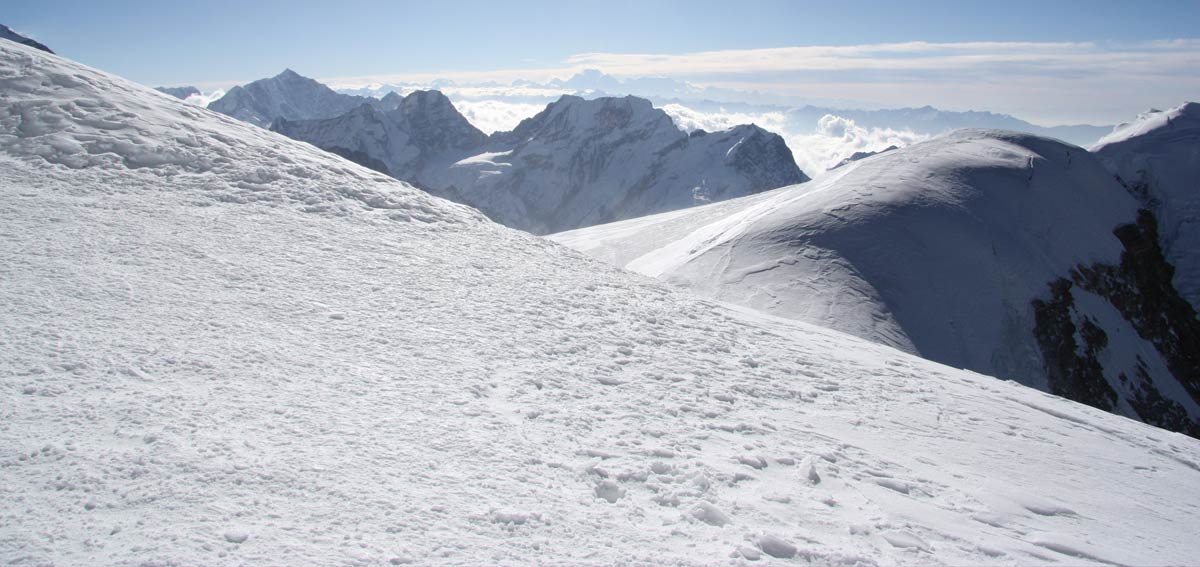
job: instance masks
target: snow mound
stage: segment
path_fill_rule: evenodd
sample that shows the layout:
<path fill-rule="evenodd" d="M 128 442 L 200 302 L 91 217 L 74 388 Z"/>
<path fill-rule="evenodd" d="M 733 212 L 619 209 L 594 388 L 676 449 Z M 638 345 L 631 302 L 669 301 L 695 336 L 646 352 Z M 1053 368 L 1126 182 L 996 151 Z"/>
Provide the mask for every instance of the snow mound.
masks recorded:
<path fill-rule="evenodd" d="M 5 65 L 0 71 L 0 146 L 5 160 L 16 160 L 39 171 L 39 178 L 77 183 L 86 178 L 90 186 L 109 194 L 172 190 L 207 203 L 259 203 L 293 207 L 307 212 L 337 216 L 371 208 L 393 219 L 439 223 L 478 222 L 483 218 L 468 208 L 437 199 L 407 185 L 329 155 L 309 145 L 266 132 L 248 129 L 239 121 L 180 102 L 129 81 L 103 75 L 81 65 L 4 44 Z"/>
<path fill-rule="evenodd" d="M 0 46 L 0 362 L 0 561 L 7 564 L 224 565 L 287 563 L 331 565 L 561 564 L 716 565 L 789 557 L 823 565 L 1040 564 L 1184 564 L 1196 557 L 1200 443 L 1011 384 L 945 367 L 835 332 L 715 304 L 630 273 L 615 270 L 553 243 L 482 221 L 474 214 L 318 150 L 24 46 Z"/>

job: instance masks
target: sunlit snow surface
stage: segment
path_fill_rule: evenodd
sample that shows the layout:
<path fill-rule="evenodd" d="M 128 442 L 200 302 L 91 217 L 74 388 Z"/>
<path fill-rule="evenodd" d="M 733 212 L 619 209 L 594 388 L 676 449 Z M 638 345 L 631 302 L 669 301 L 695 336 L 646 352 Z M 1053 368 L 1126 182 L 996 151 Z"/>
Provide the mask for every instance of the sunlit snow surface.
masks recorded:
<path fill-rule="evenodd" d="M 23 47 L 0 45 L 0 563 L 27 565 L 377 565 L 381 564 L 726 565 L 759 562 L 830 565 L 963 564 L 1188 564 L 1198 555 L 1200 443 L 984 376 L 947 368 L 831 331 L 720 306 L 631 273 L 617 271 L 566 248 L 488 223 L 481 216 L 312 148 L 73 63 Z"/>

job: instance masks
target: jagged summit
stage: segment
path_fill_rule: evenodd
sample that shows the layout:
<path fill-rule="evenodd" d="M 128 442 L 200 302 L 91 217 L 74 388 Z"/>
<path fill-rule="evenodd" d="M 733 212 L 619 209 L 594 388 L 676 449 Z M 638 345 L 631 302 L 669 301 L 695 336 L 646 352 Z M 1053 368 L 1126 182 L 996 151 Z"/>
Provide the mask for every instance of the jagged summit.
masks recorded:
<path fill-rule="evenodd" d="M 487 136 L 469 123 L 440 91 L 418 91 L 402 97 L 394 93 L 370 104 L 391 111 L 371 113 L 362 110 L 326 120 L 276 121 L 271 128 L 426 188 L 434 193 L 478 208 L 500 223 L 539 234 L 721 200 L 809 180 L 796 165 L 783 139 L 756 126 L 743 126 L 702 137 L 682 133 L 667 114 L 644 99 L 630 96 L 587 99 L 567 94 L 512 130 Z"/>
<path fill-rule="evenodd" d="M 277 119 L 298 120 L 335 117 L 346 113 L 363 103 L 377 103 L 375 99 L 337 93 L 319 82 L 301 75 L 288 68 L 274 77 L 231 88 L 223 97 L 209 104 L 209 109 L 264 127 L 268 126 Z"/>

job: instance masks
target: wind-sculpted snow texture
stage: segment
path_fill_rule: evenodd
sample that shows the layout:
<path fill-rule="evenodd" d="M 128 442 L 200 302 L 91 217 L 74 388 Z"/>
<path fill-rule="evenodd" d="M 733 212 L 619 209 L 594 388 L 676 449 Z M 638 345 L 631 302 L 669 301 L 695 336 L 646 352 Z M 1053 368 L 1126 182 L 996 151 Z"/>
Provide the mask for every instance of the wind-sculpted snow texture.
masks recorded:
<path fill-rule="evenodd" d="M 561 246 L 492 224 L 470 209 L 444 201 L 325 152 L 30 48 L 0 44 L 0 414 L 0 563 L 22 565 L 387 565 L 716 565 L 767 564 L 868 565 L 1002 564 L 1141 565 L 1188 564 L 1198 555 L 1200 443 L 993 378 L 949 368 L 829 330 L 710 303 L 642 276 L 612 269 Z"/>
<path fill-rule="evenodd" d="M 631 97 L 590 100 L 567 95 L 511 131 L 486 136 L 469 124 L 446 97 L 437 91 L 418 91 L 401 98 L 393 93 L 380 102 L 386 107 L 390 96 L 398 108 L 387 112 L 366 104 L 345 115 L 322 120 L 278 120 L 271 128 L 427 189 L 435 194 L 476 207 L 501 224 L 539 234 L 624 219 L 738 197 L 806 180 L 781 137 L 749 124 L 714 133 L 680 131 L 663 111 L 653 108 L 647 100 Z"/>
<path fill-rule="evenodd" d="M 1092 150 L 1129 188 L 1142 204 L 1153 212 L 1159 225 L 1160 241 L 1166 258 L 1175 268 L 1174 284 L 1195 309 L 1200 309 L 1200 104 L 1192 102 L 1170 110 L 1149 112 L 1130 123 L 1120 125 L 1110 134 L 1100 140 Z"/>
<path fill-rule="evenodd" d="M 849 164 L 812 183 L 706 207 L 555 235 L 555 239 L 615 264 L 690 287 L 702 295 L 837 329 L 947 364 L 1012 379 L 1108 410 L 1194 434 L 1200 419 L 1200 370 L 1181 353 L 1200 352 L 1200 329 L 1185 319 L 1157 325 L 1180 312 L 1161 253 L 1125 244 L 1116 232 L 1137 222 L 1139 203 L 1089 154 L 1078 147 L 1028 135 L 985 130 L 965 130 Z M 1095 361 L 1079 360 L 1084 346 L 1073 334 L 1090 325 L 1096 327 Z M 1052 294 L 1060 301 L 1051 311 L 1040 312 L 1035 300 L 1050 301 Z M 1076 283 L 1073 297 L 1054 290 Z"/>

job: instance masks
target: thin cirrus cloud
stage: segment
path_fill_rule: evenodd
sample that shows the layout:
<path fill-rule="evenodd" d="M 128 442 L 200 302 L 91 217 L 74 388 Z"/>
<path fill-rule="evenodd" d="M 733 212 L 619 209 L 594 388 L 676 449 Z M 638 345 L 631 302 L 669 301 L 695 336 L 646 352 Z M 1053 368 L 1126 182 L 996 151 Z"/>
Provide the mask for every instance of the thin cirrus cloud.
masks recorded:
<path fill-rule="evenodd" d="M 1080 69 L 1113 71 L 1137 74 L 1171 73 L 1200 66 L 1200 39 L 1177 40 L 1115 43 L 1083 42 L 982 42 L 948 43 L 915 42 L 840 46 L 813 46 L 711 51 L 673 55 L 653 54 L 587 53 L 570 56 L 566 61 L 573 66 L 601 68 L 612 74 L 635 75 L 702 75 L 828 71 L 841 72 L 866 71 L 967 71 L 995 65 L 1006 70 L 1020 69 L 1030 73 L 1076 72 Z"/>
<path fill-rule="evenodd" d="M 1102 124 L 1124 120 L 1150 107 L 1172 106 L 1200 97 L 1200 38 L 1129 42 L 968 42 L 954 43 L 912 42 L 835 46 L 806 46 L 710 51 L 676 54 L 630 53 L 585 53 L 568 56 L 560 65 L 540 68 L 447 71 L 442 73 L 340 78 L 340 83 L 401 82 L 424 83 L 441 77 L 463 84 L 490 82 L 506 84 L 518 78 L 542 83 L 552 78 L 566 78 L 583 69 L 598 69 L 618 77 L 666 76 L 703 86 L 766 93 L 802 104 L 810 101 L 837 99 L 858 107 L 936 106 L 953 110 L 984 109 L 1012 114 L 1047 125 L 1086 122 Z"/>

